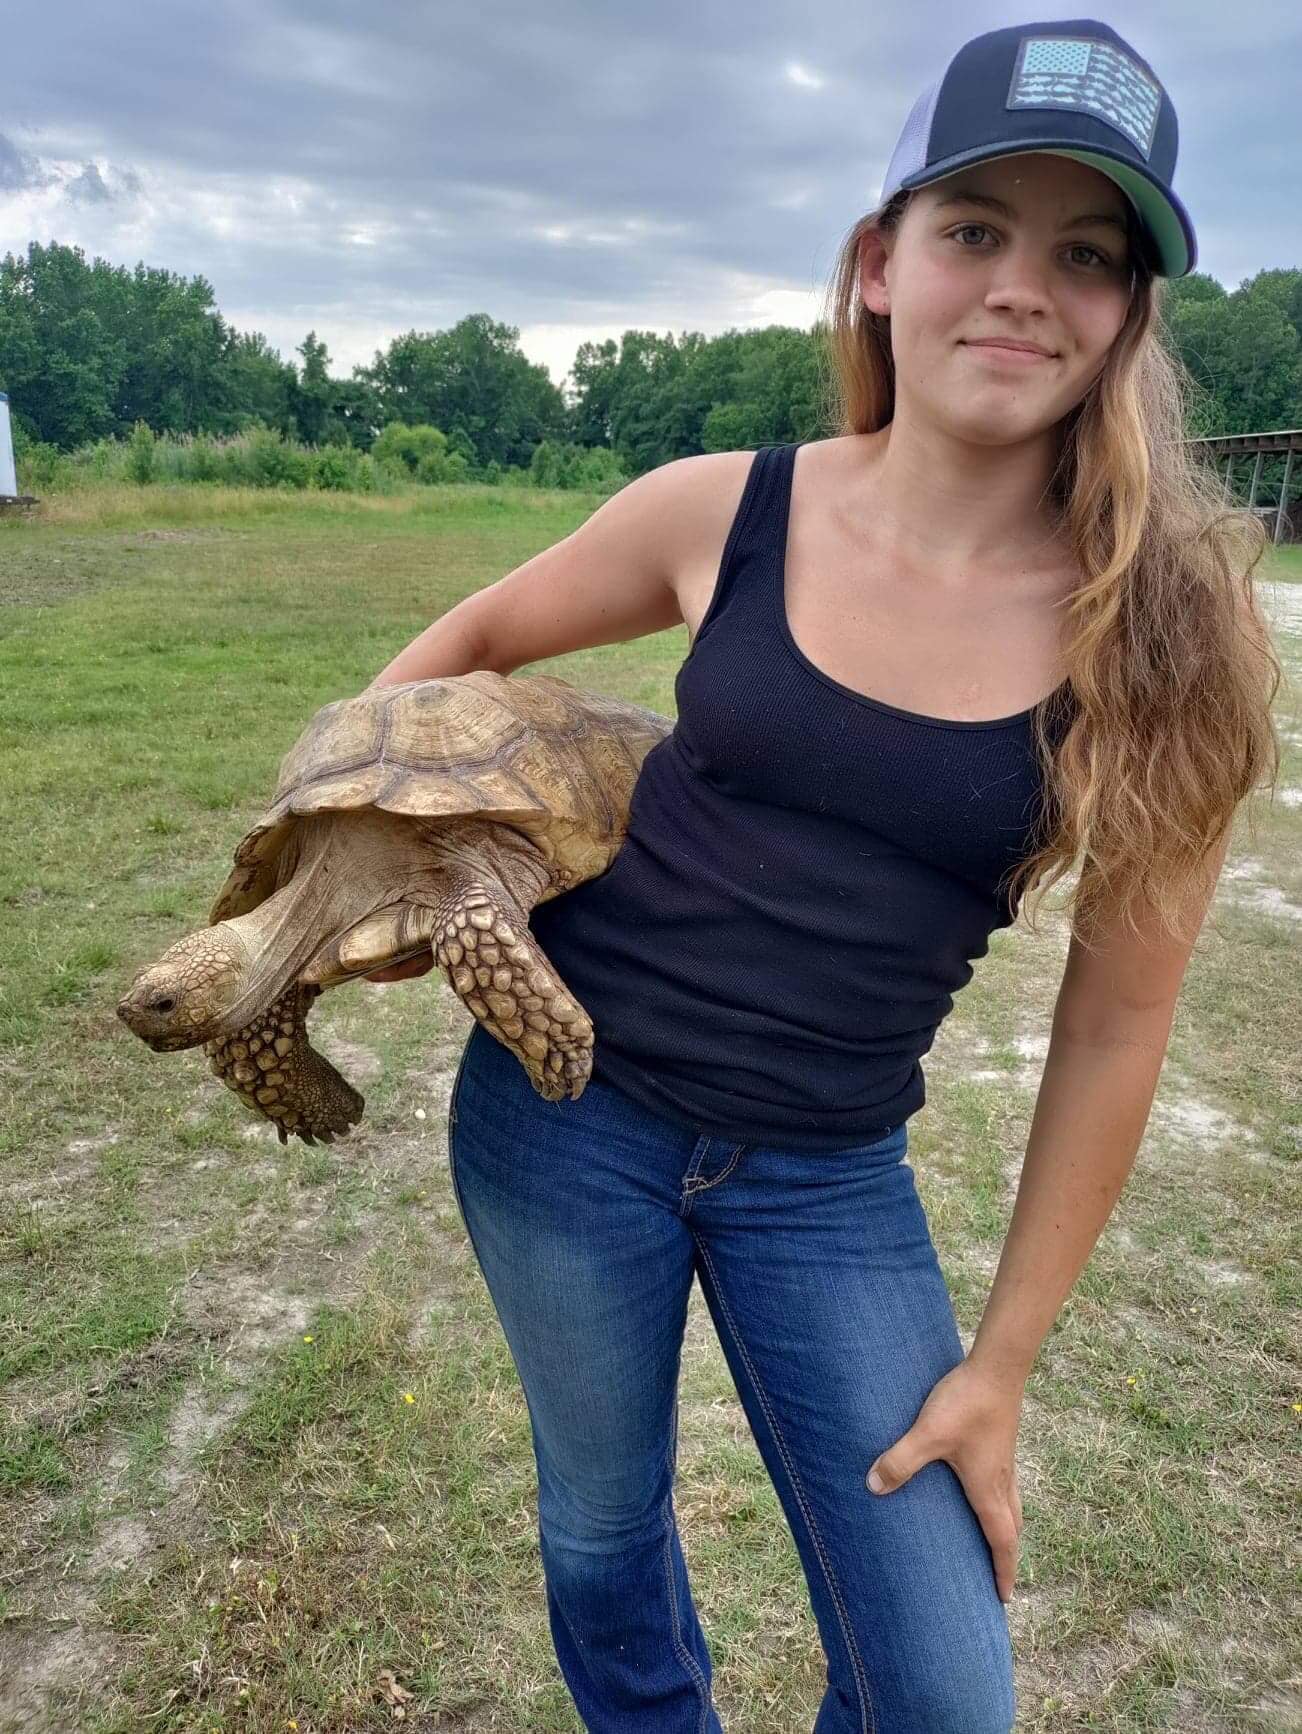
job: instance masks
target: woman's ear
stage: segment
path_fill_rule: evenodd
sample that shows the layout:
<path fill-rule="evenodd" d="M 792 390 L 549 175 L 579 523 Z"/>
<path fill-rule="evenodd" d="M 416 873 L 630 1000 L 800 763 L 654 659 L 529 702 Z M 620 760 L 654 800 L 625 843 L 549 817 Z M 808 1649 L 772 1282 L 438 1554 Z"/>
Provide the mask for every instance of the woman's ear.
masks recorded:
<path fill-rule="evenodd" d="M 890 314 L 890 297 L 885 275 L 886 264 L 889 254 L 881 231 L 875 228 L 868 228 L 861 237 L 858 245 L 860 291 L 863 302 L 870 312 L 885 316 Z"/>

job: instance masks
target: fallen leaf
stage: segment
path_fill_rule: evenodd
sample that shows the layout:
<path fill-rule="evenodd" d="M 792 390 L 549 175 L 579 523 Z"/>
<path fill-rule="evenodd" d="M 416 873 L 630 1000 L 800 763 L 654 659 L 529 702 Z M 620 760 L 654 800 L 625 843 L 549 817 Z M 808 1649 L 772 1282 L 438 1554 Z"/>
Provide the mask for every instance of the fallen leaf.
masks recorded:
<path fill-rule="evenodd" d="M 413 1694 L 402 1687 L 391 1670 L 383 1668 L 376 1679 L 383 1700 L 391 1707 L 394 1721 L 404 1720 L 406 1715 L 405 1704 L 412 1700 Z"/>

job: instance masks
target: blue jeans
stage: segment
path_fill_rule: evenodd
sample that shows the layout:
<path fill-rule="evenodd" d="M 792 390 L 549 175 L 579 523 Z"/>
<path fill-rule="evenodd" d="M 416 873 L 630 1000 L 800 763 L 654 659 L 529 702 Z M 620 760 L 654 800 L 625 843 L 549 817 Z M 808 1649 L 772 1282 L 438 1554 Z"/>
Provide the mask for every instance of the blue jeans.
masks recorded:
<path fill-rule="evenodd" d="M 544 1101 L 510 1052 L 475 1024 L 462 1055 L 449 1106 L 451 1169 L 461 1213 L 524 1387 L 538 1473 L 539 1534 L 550 1627 L 560 1668 L 586 1728 L 600 1734 L 722 1734 L 711 1696 L 711 1660 L 691 1596 L 673 1505 L 680 1353 L 693 1274 L 697 1274 L 754 1436 L 793 1532 L 827 1660 L 828 1684 L 814 1734 L 1007 1734 L 1015 1719 L 1011 1647 L 988 1544 L 954 1470 L 935 1460 L 887 1496 L 866 1489 L 868 1466 L 909 1428 L 935 1382 L 964 1358 L 955 1318 L 906 1155 L 907 1127 L 847 1152 L 794 1152 L 712 1138 L 653 1114 L 610 1085 L 592 1078 L 578 1100 Z"/>

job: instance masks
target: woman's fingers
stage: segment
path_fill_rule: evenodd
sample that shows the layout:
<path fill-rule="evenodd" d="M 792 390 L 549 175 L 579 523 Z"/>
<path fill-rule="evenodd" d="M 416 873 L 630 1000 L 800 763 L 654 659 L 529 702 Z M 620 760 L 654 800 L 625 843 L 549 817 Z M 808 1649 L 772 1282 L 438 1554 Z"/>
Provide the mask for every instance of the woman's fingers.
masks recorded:
<path fill-rule="evenodd" d="M 984 1503 L 979 1505 L 971 1501 L 991 1550 L 998 1592 L 1002 1600 L 1006 1602 L 1011 1598 L 1017 1576 L 1019 1527 L 1008 1504 Z"/>

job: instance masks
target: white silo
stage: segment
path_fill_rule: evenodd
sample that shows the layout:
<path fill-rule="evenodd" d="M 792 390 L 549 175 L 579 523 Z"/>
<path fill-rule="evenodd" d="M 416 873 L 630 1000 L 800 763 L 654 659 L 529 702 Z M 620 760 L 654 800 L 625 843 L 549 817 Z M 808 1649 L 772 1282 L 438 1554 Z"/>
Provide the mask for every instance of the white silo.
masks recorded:
<path fill-rule="evenodd" d="M 6 393 L 0 391 L 0 499 L 16 497 L 18 493 L 8 398 Z"/>

